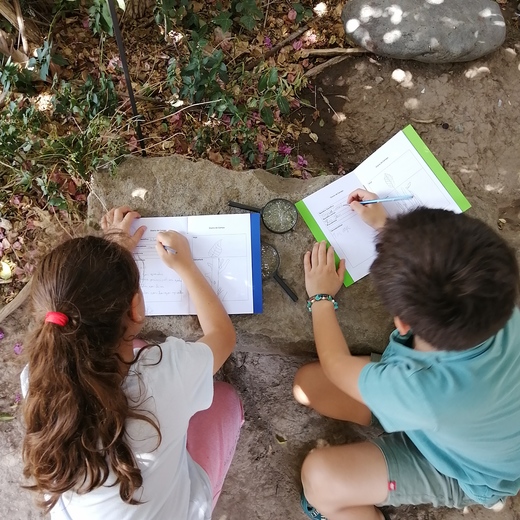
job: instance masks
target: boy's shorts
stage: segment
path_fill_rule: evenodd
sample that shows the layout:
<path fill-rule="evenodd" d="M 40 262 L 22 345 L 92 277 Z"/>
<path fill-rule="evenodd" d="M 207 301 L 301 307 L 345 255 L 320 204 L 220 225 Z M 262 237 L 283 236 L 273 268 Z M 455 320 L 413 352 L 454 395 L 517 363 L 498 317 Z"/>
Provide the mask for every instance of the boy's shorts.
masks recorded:
<path fill-rule="evenodd" d="M 477 504 L 474 500 L 467 496 L 455 479 L 446 476 L 437 471 L 425 458 L 406 435 L 402 432 L 386 433 L 370 441 L 380 449 L 386 461 L 389 478 L 387 499 L 377 506 L 389 506 L 431 504 L 436 507 L 443 506 L 462 509 L 466 506 Z M 485 504 L 486 507 L 492 507 L 496 504 Z"/>

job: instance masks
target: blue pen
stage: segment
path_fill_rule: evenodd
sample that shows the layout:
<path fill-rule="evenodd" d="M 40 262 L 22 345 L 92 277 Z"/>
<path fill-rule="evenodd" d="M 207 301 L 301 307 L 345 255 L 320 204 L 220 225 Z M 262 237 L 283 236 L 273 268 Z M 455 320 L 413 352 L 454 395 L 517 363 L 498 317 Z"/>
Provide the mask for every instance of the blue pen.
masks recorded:
<path fill-rule="evenodd" d="M 173 254 L 177 254 L 177 251 L 174 249 L 168 246 L 164 245 L 163 244 L 163 248 L 169 253 Z"/>
<path fill-rule="evenodd" d="M 414 198 L 413 194 L 408 194 L 410 195 L 406 195 L 393 197 L 378 199 L 367 200 L 363 201 L 359 201 L 362 205 L 378 203 L 385 202 L 389 202 L 407 200 Z"/>

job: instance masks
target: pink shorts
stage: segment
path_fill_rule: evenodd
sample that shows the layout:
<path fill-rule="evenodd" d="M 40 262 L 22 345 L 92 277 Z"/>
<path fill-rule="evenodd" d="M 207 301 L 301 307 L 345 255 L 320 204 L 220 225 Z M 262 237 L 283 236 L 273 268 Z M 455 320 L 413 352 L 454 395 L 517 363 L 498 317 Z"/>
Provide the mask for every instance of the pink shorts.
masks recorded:
<path fill-rule="evenodd" d="M 241 427 L 244 421 L 242 403 L 236 391 L 230 384 L 223 382 L 214 382 L 214 396 L 212 404 L 208 409 L 196 413 L 190 420 L 187 436 L 187 449 L 192 459 L 204 469 L 208 476 L 212 487 L 214 508 L 220 495 L 225 477 L 229 469 L 237 444 Z"/>

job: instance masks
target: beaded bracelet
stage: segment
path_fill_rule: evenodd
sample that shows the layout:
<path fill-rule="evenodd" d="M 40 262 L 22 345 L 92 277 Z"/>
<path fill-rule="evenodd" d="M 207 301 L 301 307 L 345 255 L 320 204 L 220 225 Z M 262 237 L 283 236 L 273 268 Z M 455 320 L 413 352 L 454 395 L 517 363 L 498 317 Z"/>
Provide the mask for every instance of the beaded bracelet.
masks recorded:
<path fill-rule="evenodd" d="M 327 300 L 333 303 L 334 309 L 335 310 L 339 309 L 338 308 L 338 304 L 331 295 L 327 294 L 316 294 L 308 299 L 307 302 L 307 308 L 309 312 L 312 312 L 312 304 L 317 301 L 326 300 Z"/>

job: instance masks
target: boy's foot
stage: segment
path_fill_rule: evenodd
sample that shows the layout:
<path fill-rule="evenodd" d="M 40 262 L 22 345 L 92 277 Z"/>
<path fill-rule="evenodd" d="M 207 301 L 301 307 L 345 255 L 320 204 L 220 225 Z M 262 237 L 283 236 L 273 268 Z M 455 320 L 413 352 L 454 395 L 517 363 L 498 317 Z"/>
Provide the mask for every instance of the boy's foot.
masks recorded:
<path fill-rule="evenodd" d="M 303 492 L 302 491 L 301 497 L 301 501 L 300 499 L 301 506 L 305 514 L 310 518 L 314 520 L 328 520 L 323 516 L 310 504 L 308 502 Z"/>

